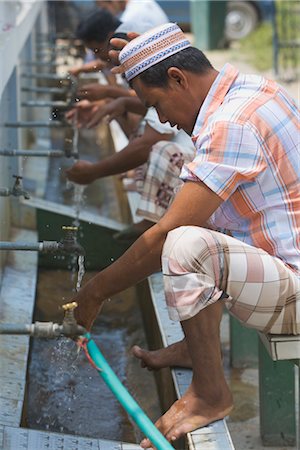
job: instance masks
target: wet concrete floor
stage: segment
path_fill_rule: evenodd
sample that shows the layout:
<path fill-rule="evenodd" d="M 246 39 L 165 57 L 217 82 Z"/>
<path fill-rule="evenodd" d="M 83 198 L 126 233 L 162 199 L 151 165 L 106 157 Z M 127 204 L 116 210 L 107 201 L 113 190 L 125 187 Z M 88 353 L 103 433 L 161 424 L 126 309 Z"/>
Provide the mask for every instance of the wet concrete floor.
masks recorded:
<path fill-rule="evenodd" d="M 66 339 L 46 340 L 34 338 L 32 342 L 27 386 L 25 422 L 24 426 L 35 429 L 54 431 L 105 439 L 121 440 L 129 442 L 139 442 L 142 436 L 136 425 L 132 424 L 124 410 L 96 371 L 87 360 L 82 350 L 78 353 L 74 342 Z M 132 288 L 106 302 L 101 314 L 93 327 L 93 337 L 116 374 L 151 419 L 156 420 L 161 414 L 156 387 L 152 373 L 140 368 L 138 361 L 130 355 L 130 349 L 136 343 L 142 346 L 147 346 L 142 324 L 140 311 Z M 70 298 L 74 283 L 69 272 L 56 270 L 40 270 L 37 291 L 37 298 L 34 320 L 61 322 L 63 314 L 59 307 Z M 88 273 L 84 277 L 85 283 L 94 273 Z"/>

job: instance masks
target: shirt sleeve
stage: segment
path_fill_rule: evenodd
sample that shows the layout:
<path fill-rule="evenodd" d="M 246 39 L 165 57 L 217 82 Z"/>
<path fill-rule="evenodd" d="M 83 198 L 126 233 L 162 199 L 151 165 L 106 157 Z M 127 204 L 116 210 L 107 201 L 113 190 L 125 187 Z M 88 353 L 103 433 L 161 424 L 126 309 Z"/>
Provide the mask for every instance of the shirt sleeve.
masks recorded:
<path fill-rule="evenodd" d="M 219 122 L 198 135 L 195 142 L 196 150 L 196 156 L 192 162 L 183 166 L 180 177 L 182 180 L 201 181 L 205 183 L 208 187 L 225 201 L 230 197 L 239 186 L 246 183 L 253 182 L 257 176 L 266 169 L 266 163 L 262 152 L 262 148 L 254 132 L 248 126 L 235 123 Z"/>

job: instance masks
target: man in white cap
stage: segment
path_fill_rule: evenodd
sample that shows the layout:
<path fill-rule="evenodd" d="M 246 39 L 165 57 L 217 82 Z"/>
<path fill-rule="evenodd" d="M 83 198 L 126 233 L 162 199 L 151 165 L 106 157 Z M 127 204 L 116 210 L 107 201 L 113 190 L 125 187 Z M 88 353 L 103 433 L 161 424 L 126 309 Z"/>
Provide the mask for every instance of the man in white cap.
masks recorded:
<path fill-rule="evenodd" d="M 105 299 L 140 281 L 161 268 L 164 276 L 165 294 L 170 317 L 181 322 L 185 336 L 184 341 L 154 354 L 147 354 L 139 349 L 135 352 L 144 363 L 157 368 L 166 365 L 191 365 L 193 369 L 192 383 L 184 395 L 155 423 L 169 441 L 174 441 L 186 433 L 228 415 L 232 408 L 232 397 L 224 376 L 220 347 L 219 326 L 224 306 L 245 325 L 265 333 L 282 334 L 300 334 L 300 203 L 299 150 L 297 143 L 299 128 L 299 112 L 295 103 L 279 85 L 260 76 L 242 74 L 228 64 L 218 73 L 199 49 L 194 49 L 176 24 L 168 24 L 156 28 L 131 41 L 120 53 L 121 69 L 146 107 L 154 106 L 162 122 L 168 121 L 192 135 L 196 150 L 194 161 L 183 166 L 181 177 L 184 183 L 165 215 L 136 241 L 117 261 L 91 279 L 73 299 L 80 303 L 77 318 L 80 323 L 90 328 Z M 144 449 L 152 444 L 146 438 L 141 444 Z"/>

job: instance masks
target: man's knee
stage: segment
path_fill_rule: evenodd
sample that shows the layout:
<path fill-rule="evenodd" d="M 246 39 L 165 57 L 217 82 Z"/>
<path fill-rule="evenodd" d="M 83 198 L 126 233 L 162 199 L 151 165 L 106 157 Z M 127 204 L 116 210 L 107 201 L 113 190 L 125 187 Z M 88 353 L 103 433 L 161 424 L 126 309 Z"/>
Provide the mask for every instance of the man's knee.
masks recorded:
<path fill-rule="evenodd" d="M 193 226 L 181 226 L 169 232 L 166 239 L 163 249 L 162 256 L 165 259 L 171 258 L 181 264 L 186 264 L 188 261 L 188 266 L 194 259 L 198 259 L 200 255 L 208 250 L 208 237 L 211 237 L 209 231 L 205 228 Z"/>

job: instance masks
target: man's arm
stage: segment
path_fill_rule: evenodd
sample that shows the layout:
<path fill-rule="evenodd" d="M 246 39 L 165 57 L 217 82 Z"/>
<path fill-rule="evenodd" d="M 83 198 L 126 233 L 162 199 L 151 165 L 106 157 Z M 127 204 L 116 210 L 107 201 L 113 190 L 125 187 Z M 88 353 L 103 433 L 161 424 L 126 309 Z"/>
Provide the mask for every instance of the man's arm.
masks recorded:
<path fill-rule="evenodd" d="M 162 249 L 168 232 L 178 227 L 188 225 L 203 226 L 211 215 L 220 205 L 222 200 L 202 182 L 187 181 L 177 195 L 167 212 L 158 223 L 154 225 L 148 230 L 115 262 L 92 278 L 79 292 L 72 300 L 78 302 L 79 306 L 76 311 L 76 317 L 79 323 L 90 329 L 99 311 L 104 300 L 141 281 L 154 272 L 160 269 Z"/>
<path fill-rule="evenodd" d="M 78 92 L 78 96 L 82 99 L 87 99 L 91 101 L 100 100 L 107 98 L 112 98 L 114 99 L 120 97 L 131 97 L 136 95 L 134 91 L 121 86 L 117 86 L 106 84 L 108 85 L 104 85 L 97 83 L 93 83 L 87 84 L 79 88 Z"/>
<path fill-rule="evenodd" d="M 87 73 L 98 72 L 102 70 L 106 67 L 107 67 L 107 63 L 106 62 L 99 59 L 97 59 L 89 62 L 78 67 L 73 67 L 69 69 L 69 73 L 72 75 L 77 76 L 81 73 Z"/>
<path fill-rule="evenodd" d="M 94 114 L 91 119 L 87 124 L 87 128 L 92 128 L 99 124 L 106 116 L 108 123 L 115 119 L 119 119 L 121 115 L 122 116 L 126 116 L 128 112 L 129 112 L 143 116 L 147 113 L 147 108 L 143 105 L 138 97 L 121 97 L 113 100 L 105 105 Z"/>
<path fill-rule="evenodd" d="M 122 173 L 137 167 L 146 162 L 152 147 L 157 142 L 164 140 L 169 140 L 171 136 L 170 134 L 163 134 L 159 133 L 149 126 L 146 125 L 143 135 L 135 138 L 122 150 L 96 163 L 91 163 L 87 161 L 77 161 L 71 168 L 66 170 L 66 174 L 68 179 L 79 184 L 88 184 L 99 178 Z"/>

